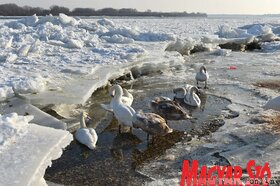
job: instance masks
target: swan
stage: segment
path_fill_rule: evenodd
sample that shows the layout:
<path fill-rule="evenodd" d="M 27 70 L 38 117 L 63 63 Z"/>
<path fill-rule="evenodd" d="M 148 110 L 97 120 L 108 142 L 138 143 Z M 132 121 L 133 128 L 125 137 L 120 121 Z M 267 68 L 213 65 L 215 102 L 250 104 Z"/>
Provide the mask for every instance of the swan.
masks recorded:
<path fill-rule="evenodd" d="M 175 95 L 173 100 L 181 103 L 185 101 L 184 100 L 185 96 L 189 93 L 192 87 L 194 87 L 194 86 L 187 84 L 186 83 L 185 87 L 181 87 L 173 89 L 173 92 Z M 200 97 L 202 93 L 199 89 L 196 89 L 196 94 Z"/>
<path fill-rule="evenodd" d="M 111 87 L 110 92 L 113 92 L 114 90 L 114 96 L 111 103 L 112 105 L 113 112 L 119 123 L 119 134 L 121 131 L 121 124 L 125 125 L 130 127 L 130 131 L 132 131 L 132 126 L 133 126 L 132 122 L 133 116 L 136 112 L 135 111 L 131 106 L 125 105 L 122 101 L 123 90 L 121 86 L 119 85 L 115 85 Z"/>
<path fill-rule="evenodd" d="M 180 103 L 184 102 L 184 99 L 187 93 L 187 92 L 186 88 L 182 87 L 177 88 L 173 89 L 173 92 L 175 95 L 173 100 Z"/>
<path fill-rule="evenodd" d="M 133 127 L 137 128 L 141 128 L 143 131 L 147 133 L 147 140 L 149 140 L 149 135 L 165 135 L 165 134 L 173 132 L 173 129 L 169 128 L 165 119 L 158 115 L 154 113 L 148 113 L 138 112 L 140 113 L 136 113 L 133 117 Z"/>
<path fill-rule="evenodd" d="M 203 66 L 205 65 L 201 66 L 199 72 L 198 71 L 195 77 L 195 78 L 197 82 L 197 86 L 198 86 L 198 82 L 205 82 L 205 87 L 203 88 L 207 88 L 207 80 L 209 79 L 209 75 L 207 71 L 205 66 Z"/>
<path fill-rule="evenodd" d="M 98 139 L 97 133 L 96 133 L 95 129 L 91 128 L 87 128 L 85 121 L 85 118 L 89 118 L 88 115 L 88 113 L 84 112 L 82 112 L 80 116 L 80 128 L 75 132 L 75 136 L 76 140 L 85 145 L 89 148 L 92 149 L 96 148 L 96 143 Z"/>
<path fill-rule="evenodd" d="M 193 87 L 191 88 L 189 93 L 185 95 L 184 99 L 184 103 L 188 105 L 196 107 L 200 107 L 201 103 L 201 101 L 199 97 L 195 92 L 196 91 L 197 93 L 198 89 L 197 87 Z"/>
<path fill-rule="evenodd" d="M 272 109 L 278 111 L 280 111 L 280 96 L 279 96 L 277 97 L 276 97 L 268 101 L 264 106 L 265 109 Z"/>
<path fill-rule="evenodd" d="M 123 92 L 122 101 L 125 105 L 131 106 L 133 102 L 133 95 L 130 93 L 129 92 L 127 89 L 123 88 Z"/>
<path fill-rule="evenodd" d="M 158 97 L 157 97 L 152 101 L 150 103 L 150 107 L 153 113 L 159 114 L 159 115 L 168 120 L 176 120 L 185 119 L 189 119 L 191 118 L 188 114 L 177 102 L 169 100 L 162 100 Z"/>
<path fill-rule="evenodd" d="M 121 98 L 122 103 L 128 106 L 131 106 L 133 102 L 133 95 L 130 93 L 129 93 L 127 89 L 123 88 L 123 94 Z M 105 110 L 111 112 L 113 112 L 112 104 L 113 100 L 113 98 L 110 103 L 111 104 L 100 104 L 101 107 Z M 110 89 L 111 90 L 109 94 L 110 94 L 111 97 L 114 97 L 115 91 Z"/>

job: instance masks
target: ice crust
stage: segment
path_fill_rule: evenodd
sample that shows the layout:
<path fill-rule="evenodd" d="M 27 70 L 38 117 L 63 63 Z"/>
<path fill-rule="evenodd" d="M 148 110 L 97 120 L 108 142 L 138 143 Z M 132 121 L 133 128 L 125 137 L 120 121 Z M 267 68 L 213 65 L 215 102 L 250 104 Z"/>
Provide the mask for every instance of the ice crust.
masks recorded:
<path fill-rule="evenodd" d="M 61 156 L 62 152 L 62 148 L 66 147 L 72 140 L 72 136 L 68 131 L 58 130 L 29 123 L 33 119 L 33 115 L 27 116 L 21 116 L 15 113 L 3 115 L 0 116 L 0 159 L 1 163 L 0 168 L 1 175 L 0 176 L 0 185 L 4 185 L 6 186 L 11 185 L 15 186 L 16 185 L 47 185 L 43 177 L 46 168 L 51 165 L 51 161 Z"/>
<path fill-rule="evenodd" d="M 145 48 L 150 42 L 167 41 L 174 40 L 174 36 L 166 33 L 138 30 L 137 28 L 119 25 L 108 19 L 104 18 L 92 22 L 71 17 L 60 13 L 59 16 L 45 16 L 40 18 L 35 15 L 23 18 L 19 20 L 8 21 L 0 25 L 1 30 L 0 43 L 1 50 L 0 55 L 0 62 L 2 63 L 0 70 L 5 75 L 0 78 L 0 86 L 1 99 L 3 100 L 9 97 L 11 93 L 10 89 L 12 84 L 18 92 L 26 94 L 38 94 L 43 103 L 48 102 L 44 99 L 49 99 L 49 103 L 56 103 L 57 99 L 44 98 L 41 94 L 58 89 L 64 98 L 61 102 L 66 103 L 73 101 L 73 97 L 79 97 L 75 103 L 82 103 L 88 98 L 88 87 L 93 86 L 97 88 L 106 84 L 106 81 L 98 82 L 94 81 L 96 78 L 108 80 L 114 76 L 110 71 L 111 66 L 118 67 L 116 70 L 120 75 L 126 67 L 128 63 L 136 62 L 147 54 Z M 87 85 L 80 87 L 87 90 L 87 91 L 64 90 L 64 87 L 73 86 L 80 86 L 76 83 L 81 81 L 86 81 Z M 103 68 L 102 74 L 96 75 L 91 69 L 99 68 Z M 89 90 L 94 91 L 96 88 L 91 87 Z M 144 44 L 137 44 L 140 40 Z M 74 74 L 74 79 L 71 74 Z"/>
<path fill-rule="evenodd" d="M 280 26 L 279 17 L 251 17 L 247 19 L 232 17 L 225 18 L 221 17 L 202 19 L 125 19 L 90 19 L 85 20 L 69 17 L 62 14 L 57 17 L 53 16 L 38 17 L 34 15 L 20 20 L 11 21 L 7 20 L 0 23 L 1 34 L 0 39 L 0 71 L 2 75 L 0 79 L 0 100 L 11 100 L 9 108 L 4 108 L 3 113 L 17 112 L 21 115 L 34 115 L 34 119 L 30 121 L 31 116 L 24 116 L 8 115 L 1 116 L 1 132 L 0 141 L 1 163 L 1 172 L 5 171 L 0 180 L 5 185 L 36 185 L 45 184 L 43 177 L 44 171 L 51 159 L 58 158 L 61 154 L 61 148 L 66 146 L 72 139 L 71 135 L 66 131 L 53 129 L 39 125 L 50 126 L 59 129 L 65 129 L 65 124 L 42 112 L 31 104 L 47 105 L 52 103 L 83 104 L 97 88 L 105 85 L 107 81 L 128 72 L 134 67 L 136 73 L 143 75 L 153 72 L 175 69 L 181 69 L 185 73 L 179 78 L 190 83 L 195 83 L 193 79 L 196 72 L 203 63 L 209 69 L 210 77 L 209 87 L 213 87 L 214 93 L 229 98 L 233 102 L 229 109 L 240 114 L 238 118 L 227 120 L 224 126 L 211 135 L 201 139 L 194 138 L 190 143 L 179 143 L 167 151 L 167 155 L 172 154 L 174 161 L 167 161 L 161 157 L 144 165 L 141 171 L 146 175 L 155 179 L 146 185 L 165 185 L 179 184 L 181 165 L 183 159 L 198 159 L 200 163 L 211 166 L 213 162 L 209 161 L 217 153 L 230 161 L 232 165 L 245 165 L 244 160 L 255 158 L 258 164 L 262 164 L 266 161 L 270 162 L 273 173 L 280 170 L 279 159 L 279 136 L 264 132 L 266 124 L 253 123 L 249 122 L 252 117 L 263 112 L 262 106 L 273 98 L 279 96 L 278 92 L 253 86 L 256 81 L 265 79 L 274 80 L 279 79 L 279 55 L 280 43 L 278 39 L 280 32 Z M 219 44 L 230 42 L 242 44 L 250 43 L 255 40 L 262 41 L 262 50 L 258 52 L 236 52 L 219 48 Z M 16 91 L 24 96 L 26 100 L 10 99 L 14 96 L 11 86 L 15 87 Z M 203 53 L 188 55 L 198 45 Z M 8 116 L 17 122 L 12 128 L 7 120 Z M 158 172 L 165 169 L 170 170 L 166 175 L 159 175 Z M 28 154 L 31 147 L 35 149 L 32 154 Z M 229 70 L 232 65 L 236 66 L 236 70 Z M 9 184 L 9 178 L 15 182 Z M 29 121 L 38 125 L 27 124 Z M 33 164 L 27 160 L 31 159 Z M 43 145 L 43 149 L 38 148 Z"/>

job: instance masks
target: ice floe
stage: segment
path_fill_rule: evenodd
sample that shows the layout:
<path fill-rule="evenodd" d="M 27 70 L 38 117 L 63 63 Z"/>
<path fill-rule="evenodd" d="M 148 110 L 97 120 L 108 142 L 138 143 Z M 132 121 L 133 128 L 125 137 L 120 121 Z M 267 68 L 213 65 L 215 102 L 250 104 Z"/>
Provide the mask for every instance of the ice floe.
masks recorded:
<path fill-rule="evenodd" d="M 57 159 L 62 154 L 62 148 L 66 147 L 72 140 L 72 136 L 69 132 L 62 130 L 56 130 L 52 128 L 43 127 L 35 124 L 30 124 L 30 122 L 33 118 L 33 116 L 22 116 L 15 113 L 9 113 L 11 114 L 1 115 L 0 118 L 0 158 L 1 162 L 0 169 L 1 174 L 0 177 L 0 185 L 47 185 L 44 178 L 45 169 L 51 165 L 51 160 Z"/>
<path fill-rule="evenodd" d="M 0 89 L 3 87 L 10 87 L 13 85 L 23 93 L 40 93 L 53 87 L 57 87 L 57 83 L 61 86 L 75 82 L 71 76 L 73 74 L 84 74 L 91 75 L 91 73 L 86 73 L 89 66 L 108 65 L 117 65 L 121 69 L 128 63 L 135 62 L 143 56 L 147 54 L 145 47 L 152 41 L 169 41 L 175 39 L 171 34 L 155 32 L 149 30 L 142 31 L 134 27 L 130 27 L 116 24 L 111 20 L 105 18 L 97 20 L 93 23 L 89 21 L 71 17 L 64 14 L 59 14 L 59 16 L 52 16 L 52 15 L 40 17 L 34 15 L 17 20 L 7 21 L 0 25 L 2 33 L 0 40 L 0 47 L 4 48 L 0 53 L 0 61 L 4 62 L 6 74 L 0 78 Z M 32 71 L 36 74 L 41 74 L 43 78 L 34 78 L 34 75 L 28 76 Z M 1 97 L 8 97 L 4 95 L 6 91 L 2 90 Z M 61 72 L 68 72 L 66 76 Z M 86 78 L 80 75 L 80 79 Z M 134 41 L 141 41 L 141 44 Z M 18 73 L 13 69 L 18 69 Z M 43 80 L 47 76 L 47 81 Z M 3 74 L 5 72 L 0 69 Z M 79 73 L 76 69 L 79 68 Z M 85 96 L 80 94 L 78 96 Z M 72 65 L 73 69 L 70 69 Z M 108 75 L 110 76 L 109 70 Z"/>

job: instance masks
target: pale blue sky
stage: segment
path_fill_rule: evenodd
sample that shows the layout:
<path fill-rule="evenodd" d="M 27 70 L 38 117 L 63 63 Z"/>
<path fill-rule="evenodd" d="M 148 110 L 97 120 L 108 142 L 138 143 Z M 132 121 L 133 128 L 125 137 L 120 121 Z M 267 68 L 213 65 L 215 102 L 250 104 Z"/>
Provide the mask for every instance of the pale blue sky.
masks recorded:
<path fill-rule="evenodd" d="M 37 6 L 47 8 L 54 4 L 63 6 L 67 7 L 71 9 L 77 7 L 86 7 L 98 9 L 107 7 L 120 8 L 135 8 L 139 10 L 145 10 L 150 9 L 156 11 L 176 11 L 199 12 L 205 12 L 211 14 L 267 14 L 280 13 L 280 0 L 41 0 L 43 1 L 35 0 L 0 0 L 0 4 L 5 3 L 15 3 L 22 6 L 24 5 Z"/>

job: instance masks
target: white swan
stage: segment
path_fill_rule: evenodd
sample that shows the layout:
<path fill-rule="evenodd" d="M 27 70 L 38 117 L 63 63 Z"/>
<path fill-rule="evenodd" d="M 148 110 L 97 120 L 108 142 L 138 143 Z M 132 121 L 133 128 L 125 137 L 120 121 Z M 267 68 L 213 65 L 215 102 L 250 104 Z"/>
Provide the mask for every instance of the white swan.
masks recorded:
<path fill-rule="evenodd" d="M 178 100 L 179 101 L 183 100 L 187 93 L 187 92 L 186 88 L 182 87 L 174 89 L 173 90 L 174 95 L 175 93 L 174 100 L 177 101 Z"/>
<path fill-rule="evenodd" d="M 277 97 L 276 97 L 268 101 L 264 106 L 265 109 L 272 109 L 278 111 L 280 111 L 280 96 L 279 96 Z"/>
<path fill-rule="evenodd" d="M 128 90 L 124 88 L 123 90 L 123 94 L 121 98 L 122 103 L 128 106 L 131 106 L 133 102 L 133 96 L 132 94 L 128 92 Z M 112 104 L 113 98 L 110 103 L 111 104 L 100 104 L 101 107 L 105 110 L 111 112 L 113 112 Z M 115 93 L 115 91 L 111 89 L 110 89 L 111 91 L 109 92 L 110 96 L 114 97 Z"/>
<path fill-rule="evenodd" d="M 191 106 L 200 107 L 201 103 L 201 101 L 197 94 L 194 92 L 199 90 L 195 87 L 193 87 L 189 90 L 191 91 L 187 94 L 186 95 L 184 99 L 184 103 Z"/>
<path fill-rule="evenodd" d="M 80 128 L 76 131 L 75 136 L 76 140 L 85 145 L 89 148 L 92 149 L 96 148 L 96 143 L 98 139 L 97 133 L 96 133 L 95 129 L 91 128 L 87 128 L 87 127 L 85 123 L 85 118 L 89 117 L 87 116 L 89 115 L 85 112 L 82 112 L 80 116 Z"/>
<path fill-rule="evenodd" d="M 133 124 L 132 123 L 133 115 L 136 113 L 134 109 L 130 106 L 126 105 L 122 102 L 122 98 L 123 92 L 122 87 L 119 85 L 115 85 L 111 87 L 110 92 L 114 92 L 115 93 L 111 103 L 112 104 L 113 112 L 119 123 L 119 132 L 121 132 L 121 124 L 131 127 L 131 131 Z"/>
<path fill-rule="evenodd" d="M 183 87 L 181 87 L 173 89 L 173 93 L 175 94 L 174 99 L 180 99 L 178 100 L 183 99 L 184 99 L 184 97 L 188 94 L 186 93 L 190 92 L 191 88 L 195 86 L 188 84 L 187 84 Z"/>
<path fill-rule="evenodd" d="M 123 92 L 122 101 L 125 105 L 130 106 L 132 105 L 133 101 L 133 95 L 130 93 L 129 93 L 127 89 L 123 88 Z"/>
<path fill-rule="evenodd" d="M 133 127 L 137 128 L 141 128 L 143 131 L 147 133 L 147 140 L 149 139 L 149 135 L 165 135 L 165 134 L 173 132 L 173 129 L 169 128 L 165 119 L 158 115 L 154 113 L 145 113 L 142 112 L 135 114 L 133 118 Z"/>
<path fill-rule="evenodd" d="M 203 66 L 205 65 L 201 66 L 199 72 L 198 71 L 195 77 L 195 78 L 197 82 L 197 86 L 198 86 L 198 82 L 205 82 L 205 87 L 203 88 L 207 88 L 207 80 L 209 79 L 209 75 L 207 71 L 205 66 Z"/>

